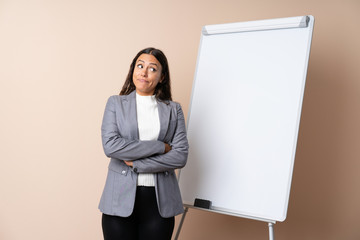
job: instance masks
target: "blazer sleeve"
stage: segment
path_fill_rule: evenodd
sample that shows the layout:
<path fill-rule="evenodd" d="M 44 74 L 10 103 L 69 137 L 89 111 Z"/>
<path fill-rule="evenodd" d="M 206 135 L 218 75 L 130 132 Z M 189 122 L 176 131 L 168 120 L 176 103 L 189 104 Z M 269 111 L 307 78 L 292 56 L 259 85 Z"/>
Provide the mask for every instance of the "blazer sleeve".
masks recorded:
<path fill-rule="evenodd" d="M 127 139 L 122 137 L 117 126 L 116 117 L 115 100 L 115 96 L 111 96 L 108 100 L 106 105 L 101 128 L 102 142 L 103 148 L 106 156 L 108 157 L 126 161 L 149 157 L 150 156 L 164 153 L 165 149 L 165 144 L 160 141 L 149 141 L 133 140 Z"/>
<path fill-rule="evenodd" d="M 176 169 L 184 167 L 187 161 L 189 147 L 186 132 L 184 115 L 182 110 L 180 104 L 176 104 L 177 116 L 177 123 L 173 138 L 170 144 L 172 148 L 168 153 L 164 154 L 157 155 L 144 158 L 133 161 L 133 168 L 135 172 L 142 173 L 151 173 L 162 172 Z"/>

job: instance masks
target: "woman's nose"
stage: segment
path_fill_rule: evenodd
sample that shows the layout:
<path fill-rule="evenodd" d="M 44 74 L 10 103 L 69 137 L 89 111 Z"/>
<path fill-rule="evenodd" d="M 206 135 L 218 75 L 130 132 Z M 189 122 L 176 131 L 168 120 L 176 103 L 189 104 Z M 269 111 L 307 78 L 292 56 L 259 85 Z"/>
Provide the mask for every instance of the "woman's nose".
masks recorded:
<path fill-rule="evenodd" d="M 147 74 L 146 68 L 141 69 L 141 73 L 140 71 L 141 76 L 146 76 Z"/>

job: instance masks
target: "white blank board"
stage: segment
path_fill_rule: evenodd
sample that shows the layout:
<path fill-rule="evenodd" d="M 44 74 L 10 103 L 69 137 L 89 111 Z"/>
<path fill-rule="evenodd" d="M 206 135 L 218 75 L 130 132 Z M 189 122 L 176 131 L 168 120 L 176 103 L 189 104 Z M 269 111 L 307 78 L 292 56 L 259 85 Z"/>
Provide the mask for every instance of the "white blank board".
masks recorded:
<path fill-rule="evenodd" d="M 217 25 L 213 28 L 230 29 L 234 32 L 211 34 L 206 34 L 207 30 L 206 25 L 202 34 L 187 125 L 187 131 L 190 147 L 189 157 L 186 167 L 180 171 L 179 180 L 184 206 L 193 207 L 195 198 L 210 200 L 212 204 L 211 210 L 226 214 L 266 221 L 284 221 L 286 217 L 290 191 L 305 82 L 314 20 L 312 16 L 305 16 L 308 23 L 306 27 L 295 27 L 272 29 L 238 31 L 233 29 L 234 25 Z M 296 18 L 261 20 L 261 24 L 278 26 Z M 260 22 L 247 22 L 246 24 L 257 24 Z"/>

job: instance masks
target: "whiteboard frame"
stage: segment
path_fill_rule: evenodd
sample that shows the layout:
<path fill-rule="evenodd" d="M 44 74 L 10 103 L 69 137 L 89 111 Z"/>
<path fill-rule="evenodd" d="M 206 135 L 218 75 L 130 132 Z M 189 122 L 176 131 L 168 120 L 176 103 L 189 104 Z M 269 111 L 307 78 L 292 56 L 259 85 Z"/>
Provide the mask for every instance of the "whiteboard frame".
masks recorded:
<path fill-rule="evenodd" d="M 271 219 L 264 217 L 259 217 L 245 214 L 234 211 L 234 210 L 217 207 L 213 207 L 210 209 L 199 208 L 187 203 L 182 204 L 186 207 L 218 213 L 250 219 L 272 223 L 276 223 L 276 221 L 284 221 L 286 218 L 290 194 L 293 171 L 295 159 L 298 135 L 300 124 L 301 112 L 306 81 L 310 50 L 313 32 L 314 21 L 314 17 L 310 15 L 305 16 L 276 19 L 264 20 L 248 22 L 235 23 L 215 25 L 208 25 L 203 27 L 200 41 L 193 86 L 190 103 L 190 107 L 188 112 L 187 125 L 188 126 L 191 116 L 192 106 L 194 95 L 194 89 L 196 85 L 196 77 L 198 74 L 198 68 L 201 52 L 201 48 L 204 36 L 211 34 L 223 34 L 253 31 L 264 31 L 278 29 L 302 27 L 308 27 L 310 32 L 308 41 L 305 65 L 303 72 L 303 83 L 301 91 L 301 96 L 299 104 L 299 113 L 296 125 L 296 132 L 294 141 L 293 160 L 291 163 L 290 178 L 289 186 L 287 190 L 286 202 L 284 218 L 282 219 Z M 181 174 L 181 170 L 179 170 L 178 181 L 180 181 Z M 273 24 L 279 22 L 282 24 Z"/>

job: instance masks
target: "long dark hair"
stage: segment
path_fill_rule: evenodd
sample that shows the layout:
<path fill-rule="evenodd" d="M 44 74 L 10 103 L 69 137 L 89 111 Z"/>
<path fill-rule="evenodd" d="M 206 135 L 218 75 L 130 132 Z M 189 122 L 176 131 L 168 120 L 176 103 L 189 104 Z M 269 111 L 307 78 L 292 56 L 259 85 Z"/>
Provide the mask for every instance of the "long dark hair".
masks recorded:
<path fill-rule="evenodd" d="M 140 51 L 134 58 L 132 62 L 125 82 L 119 95 L 127 95 L 136 89 L 136 88 L 133 82 L 133 74 L 136 62 L 138 58 L 141 54 L 149 54 L 153 56 L 158 60 L 161 65 L 162 69 L 162 75 L 163 79 L 157 85 L 154 92 L 156 99 L 163 101 L 167 101 L 172 100 L 171 92 L 170 79 L 170 75 L 167 58 L 161 50 L 154 48 L 147 48 Z"/>

